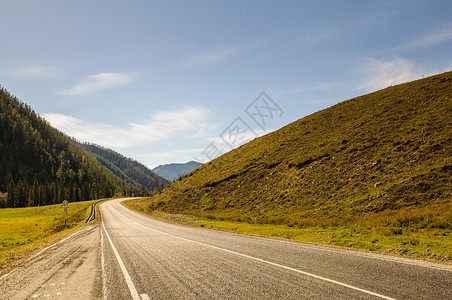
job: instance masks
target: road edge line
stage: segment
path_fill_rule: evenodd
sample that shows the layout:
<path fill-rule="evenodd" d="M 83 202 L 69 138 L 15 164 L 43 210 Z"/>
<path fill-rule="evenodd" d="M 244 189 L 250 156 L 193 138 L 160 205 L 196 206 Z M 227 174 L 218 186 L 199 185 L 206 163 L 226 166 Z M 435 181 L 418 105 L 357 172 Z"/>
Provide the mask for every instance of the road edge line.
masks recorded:
<path fill-rule="evenodd" d="M 129 274 L 125 266 L 123 261 L 120 256 L 109 235 L 108 232 L 105 227 L 103 220 L 102 221 L 102 226 L 109 241 L 116 258 L 123 274 L 130 292 L 133 300 L 141 300 L 141 298 L 137 291 Z"/>
<path fill-rule="evenodd" d="M 44 252 L 62 243 L 75 235 L 80 233 L 85 230 L 78 230 L 78 231 L 63 239 L 57 242 L 42 249 L 36 254 L 29 258 L 27 258 L 24 262 L 24 263 L 28 263 L 30 261 L 34 259 L 40 255 Z M 0 275 L 0 280 L 8 276 L 17 270 L 19 268 L 14 268 L 14 269 L 7 273 L 1 276 Z"/>
<path fill-rule="evenodd" d="M 106 300 L 107 298 L 106 293 L 107 295 L 106 278 L 105 265 L 104 246 L 104 238 L 102 228 L 100 228 L 101 242 L 101 262 L 102 280 L 102 285 L 103 299 Z"/>
<path fill-rule="evenodd" d="M 435 270 L 452 272 L 452 264 L 445 263 L 440 261 L 431 260 L 423 258 L 419 258 L 379 252 L 373 252 L 368 250 L 331 245 L 313 242 L 302 241 L 288 238 L 277 237 L 275 236 L 262 235 L 255 233 L 249 233 L 239 232 L 227 229 L 212 228 L 204 227 L 203 230 L 209 230 L 221 232 L 225 234 L 240 235 L 246 236 L 258 239 L 269 239 L 285 243 L 297 244 L 302 248 L 326 251 L 346 255 L 351 255 L 359 257 L 367 258 L 408 265 Z M 201 228 L 201 227 L 191 224 L 166 219 L 151 215 L 151 214 L 132 208 L 126 205 L 122 201 L 121 204 L 129 210 L 142 216 L 158 221 L 170 224 L 190 227 L 195 228 Z M 166 214 L 173 215 L 168 213 Z"/>
<path fill-rule="evenodd" d="M 258 258 L 241 253 L 226 249 L 207 244 L 202 242 L 197 241 L 188 239 L 168 233 L 151 228 L 147 226 L 141 224 L 135 221 L 131 220 L 133 223 L 140 226 L 147 228 L 149 230 L 179 239 L 198 244 L 229 253 L 264 263 L 274 266 L 282 268 L 305 275 L 311 277 L 325 281 L 367 294 L 388 300 L 395 300 L 397 299 L 357 287 L 328 278 L 300 270 L 290 267 Z M 130 219 L 125 216 L 117 211 L 113 206 L 112 208 L 115 212 L 120 215 L 127 219 Z"/>

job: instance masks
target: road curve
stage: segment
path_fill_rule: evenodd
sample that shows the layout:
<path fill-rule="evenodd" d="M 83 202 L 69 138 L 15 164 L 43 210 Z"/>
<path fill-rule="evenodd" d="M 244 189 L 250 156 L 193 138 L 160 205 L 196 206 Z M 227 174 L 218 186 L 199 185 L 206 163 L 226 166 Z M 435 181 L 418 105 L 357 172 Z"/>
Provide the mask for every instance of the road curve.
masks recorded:
<path fill-rule="evenodd" d="M 130 210 L 121 204 L 122 198 L 102 203 L 100 209 L 102 213 L 101 240 L 102 298 L 107 299 L 376 299 L 452 299 L 452 272 L 448 266 L 431 266 L 416 261 L 398 260 L 382 255 L 368 255 L 363 253 L 282 240 L 249 236 L 167 223 L 150 218 Z"/>

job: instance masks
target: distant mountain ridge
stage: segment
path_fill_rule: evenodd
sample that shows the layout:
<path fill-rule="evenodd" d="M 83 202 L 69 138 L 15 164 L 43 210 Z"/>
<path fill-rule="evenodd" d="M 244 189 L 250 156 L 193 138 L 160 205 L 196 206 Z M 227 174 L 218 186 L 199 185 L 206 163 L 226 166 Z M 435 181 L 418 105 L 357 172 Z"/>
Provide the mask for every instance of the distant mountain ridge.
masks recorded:
<path fill-rule="evenodd" d="M 101 164 L 112 172 L 117 176 L 132 186 L 136 189 L 139 189 L 141 185 L 146 189 L 152 193 L 156 187 L 159 191 L 169 185 L 169 182 L 142 164 L 135 160 L 128 158 L 113 150 L 97 145 L 89 143 L 81 143 L 74 140 L 73 142 L 79 147 L 92 154 L 95 159 Z"/>
<path fill-rule="evenodd" d="M 172 182 L 173 181 L 184 175 L 189 173 L 202 165 L 201 163 L 193 161 L 189 161 L 191 162 L 183 163 L 173 163 L 169 164 L 161 165 L 153 169 L 152 170 L 159 175 L 164 178 Z"/>

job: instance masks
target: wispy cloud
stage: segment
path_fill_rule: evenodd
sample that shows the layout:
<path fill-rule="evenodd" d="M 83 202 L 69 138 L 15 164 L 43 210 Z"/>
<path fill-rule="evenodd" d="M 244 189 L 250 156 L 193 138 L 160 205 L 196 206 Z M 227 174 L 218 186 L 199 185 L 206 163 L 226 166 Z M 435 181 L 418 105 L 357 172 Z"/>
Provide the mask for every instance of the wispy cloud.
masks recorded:
<path fill-rule="evenodd" d="M 151 118 L 142 123 L 130 123 L 131 131 L 137 135 L 143 134 L 148 136 L 149 141 L 153 141 L 154 137 L 157 139 L 165 139 L 174 133 L 184 132 L 189 133 L 190 137 L 196 138 L 202 136 L 207 132 L 211 130 L 212 125 L 207 122 L 211 113 L 207 108 L 200 106 L 191 107 L 187 106 L 181 109 L 170 111 L 161 111 L 151 116 Z"/>
<path fill-rule="evenodd" d="M 240 51 L 240 47 L 231 47 L 224 49 L 217 49 L 198 54 L 193 56 L 189 58 L 185 61 L 180 64 L 181 67 L 202 66 L 209 65 L 221 62 L 226 60 L 238 53 Z"/>
<path fill-rule="evenodd" d="M 83 79 L 78 83 L 71 88 L 59 91 L 58 93 L 62 95 L 70 95 L 68 96 L 77 95 L 81 95 L 88 94 L 102 90 L 108 89 L 130 83 L 133 81 L 133 77 L 129 74 L 117 73 L 100 73 L 98 74 L 90 75 Z"/>
<path fill-rule="evenodd" d="M 179 137 L 182 135 L 189 138 L 196 138 L 212 130 L 212 125 L 209 121 L 211 113 L 207 108 L 201 106 L 195 107 L 190 107 L 186 106 L 178 110 L 157 112 L 141 123 L 129 123 L 126 128 L 119 128 L 108 124 L 87 122 L 70 116 L 54 113 L 47 113 L 42 116 L 52 125 L 68 135 L 85 142 L 91 142 L 116 149 L 122 149 L 145 143 L 155 142 L 171 138 Z"/>
<path fill-rule="evenodd" d="M 178 64 L 178 68 L 197 67 L 202 67 L 220 63 L 231 59 L 237 56 L 251 53 L 265 44 L 264 40 L 258 40 L 240 45 L 232 45 L 221 47 L 216 47 L 212 49 L 199 53 L 193 55 Z"/>
<path fill-rule="evenodd" d="M 424 70 L 416 66 L 409 60 L 402 58 L 396 58 L 392 60 L 387 60 L 369 59 L 362 68 L 360 74 L 363 79 L 362 84 L 358 86 L 358 89 L 366 91 L 374 91 L 394 85 L 414 80 L 437 73 L 433 70 Z"/>
<path fill-rule="evenodd" d="M 44 79 L 51 78 L 56 76 L 57 72 L 54 68 L 45 67 L 41 66 L 28 66 L 30 67 L 25 67 L 18 69 L 13 72 L 13 75 L 18 78 L 35 80 L 36 79 Z"/>
<path fill-rule="evenodd" d="M 446 24 L 441 27 L 436 29 L 424 34 L 413 40 L 397 48 L 397 50 L 402 50 L 413 49 L 435 45 L 443 43 L 452 40 L 452 24 Z"/>
<path fill-rule="evenodd" d="M 331 89 L 336 87 L 337 85 L 336 83 L 328 82 L 316 82 L 318 83 L 313 83 L 310 85 L 300 85 L 294 86 L 290 88 L 284 89 L 277 89 L 271 90 L 271 94 L 275 96 L 276 97 L 285 97 L 289 96 L 296 95 L 308 92 L 319 92 L 331 90 Z"/>

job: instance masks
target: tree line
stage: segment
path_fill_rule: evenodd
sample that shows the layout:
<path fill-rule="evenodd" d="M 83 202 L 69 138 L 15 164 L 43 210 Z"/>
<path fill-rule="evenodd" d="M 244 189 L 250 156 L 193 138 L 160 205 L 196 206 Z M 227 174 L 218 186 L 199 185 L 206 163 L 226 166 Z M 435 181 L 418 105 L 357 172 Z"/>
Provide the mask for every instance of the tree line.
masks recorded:
<path fill-rule="evenodd" d="M 66 200 L 73 201 L 82 201 L 99 198 L 110 197 L 114 195 L 124 195 L 139 194 L 132 187 L 103 167 L 90 155 L 72 143 L 67 136 L 51 126 L 48 122 L 34 112 L 30 106 L 22 102 L 3 88 L 0 89 L 0 207 L 18 207 L 53 204 Z"/>
<path fill-rule="evenodd" d="M 90 153 L 105 167 L 112 171 L 117 176 L 128 182 L 133 186 L 139 187 L 140 190 L 142 185 L 147 191 L 152 191 L 156 188 L 161 190 L 170 184 L 169 182 L 142 164 L 135 160 L 128 158 L 113 150 L 91 143 L 83 143 L 73 139 L 74 143 L 81 148 Z"/>

